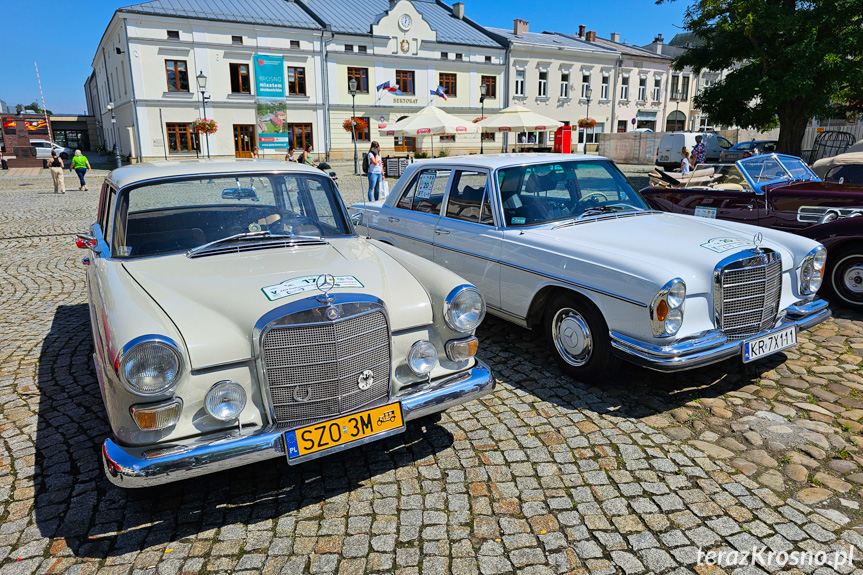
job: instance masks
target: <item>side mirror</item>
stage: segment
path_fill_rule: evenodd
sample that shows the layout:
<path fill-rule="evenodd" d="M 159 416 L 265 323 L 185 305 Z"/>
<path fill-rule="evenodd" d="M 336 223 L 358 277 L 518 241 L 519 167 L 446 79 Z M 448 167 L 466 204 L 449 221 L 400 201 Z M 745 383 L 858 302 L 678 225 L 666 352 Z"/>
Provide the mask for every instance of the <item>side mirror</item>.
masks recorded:
<path fill-rule="evenodd" d="M 351 215 L 350 218 L 354 226 L 358 226 L 362 224 L 363 222 L 363 212 L 358 212 Z"/>
<path fill-rule="evenodd" d="M 253 201 L 260 201 L 260 199 L 253 188 L 234 188 L 230 189 L 223 189 L 221 195 L 222 199 L 237 200 L 250 199 Z"/>
<path fill-rule="evenodd" d="M 96 237 L 89 234 L 82 233 L 78 233 L 76 236 L 76 244 L 77 248 L 93 250 L 97 254 L 101 253 L 97 248 L 98 244 L 98 240 Z"/>

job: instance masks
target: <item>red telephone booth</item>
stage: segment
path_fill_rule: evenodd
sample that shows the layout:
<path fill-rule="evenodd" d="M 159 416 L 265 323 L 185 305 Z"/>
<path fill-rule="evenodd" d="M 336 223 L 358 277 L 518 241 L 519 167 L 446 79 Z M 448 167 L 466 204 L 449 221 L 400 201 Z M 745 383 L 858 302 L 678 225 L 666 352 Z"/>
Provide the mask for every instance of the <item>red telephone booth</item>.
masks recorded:
<path fill-rule="evenodd" d="M 571 143 L 572 133 L 571 126 L 562 126 L 555 131 L 554 142 L 554 153 L 571 153 Z"/>

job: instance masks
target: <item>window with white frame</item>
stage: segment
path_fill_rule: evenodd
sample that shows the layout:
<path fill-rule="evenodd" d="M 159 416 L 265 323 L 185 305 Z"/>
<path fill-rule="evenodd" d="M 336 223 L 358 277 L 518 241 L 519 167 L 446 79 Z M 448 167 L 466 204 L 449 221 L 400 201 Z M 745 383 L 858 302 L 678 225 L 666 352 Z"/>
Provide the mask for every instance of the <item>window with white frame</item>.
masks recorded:
<path fill-rule="evenodd" d="M 560 90 L 560 98 L 564 99 L 568 99 L 570 96 L 570 88 L 569 81 L 570 75 L 569 71 L 561 71 Z"/>
<path fill-rule="evenodd" d="M 581 97 L 581 98 L 586 99 L 588 95 L 587 91 L 590 86 L 590 73 L 586 71 L 582 72 Z"/>
<path fill-rule="evenodd" d="M 547 84 L 548 74 L 547 70 L 541 70 L 539 73 L 538 88 L 538 92 L 537 97 L 543 98 L 548 96 L 547 88 Z"/>
<path fill-rule="evenodd" d="M 517 69 L 515 73 L 515 79 L 514 96 L 525 96 L 525 69 Z"/>
<path fill-rule="evenodd" d="M 610 76 L 604 74 L 602 78 L 601 89 L 601 100 L 609 100 L 610 86 Z"/>
<path fill-rule="evenodd" d="M 629 74 L 622 76 L 621 80 L 620 95 L 620 100 L 625 101 L 629 101 Z"/>
<path fill-rule="evenodd" d="M 652 97 L 653 101 L 658 102 L 661 98 L 661 93 L 662 77 L 655 77 L 654 80 L 653 93 Z"/>
<path fill-rule="evenodd" d="M 643 102 L 647 100 L 647 76 L 639 76 L 638 97 L 638 101 Z"/>

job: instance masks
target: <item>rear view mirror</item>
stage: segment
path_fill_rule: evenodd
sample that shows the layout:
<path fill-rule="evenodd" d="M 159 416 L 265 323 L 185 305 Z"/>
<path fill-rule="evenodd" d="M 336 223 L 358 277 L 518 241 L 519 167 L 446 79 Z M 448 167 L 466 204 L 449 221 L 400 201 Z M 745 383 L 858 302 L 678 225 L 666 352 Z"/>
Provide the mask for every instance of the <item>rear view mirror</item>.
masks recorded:
<path fill-rule="evenodd" d="M 254 188 L 232 188 L 230 189 L 223 189 L 221 195 L 222 199 L 228 199 L 237 200 L 250 199 L 253 201 L 261 201 Z"/>

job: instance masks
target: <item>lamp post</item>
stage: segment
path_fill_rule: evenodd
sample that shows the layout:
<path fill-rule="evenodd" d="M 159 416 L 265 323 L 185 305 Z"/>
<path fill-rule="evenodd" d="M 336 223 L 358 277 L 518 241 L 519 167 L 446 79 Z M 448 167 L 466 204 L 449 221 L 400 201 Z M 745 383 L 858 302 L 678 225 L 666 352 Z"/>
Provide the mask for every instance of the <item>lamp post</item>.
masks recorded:
<path fill-rule="evenodd" d="M 116 124 L 116 120 L 114 110 L 114 105 L 112 101 L 106 105 L 106 109 L 111 112 L 112 133 L 114 144 L 114 151 L 116 166 L 118 168 L 122 167 L 121 158 L 119 152 L 119 148 L 117 139 Z"/>
<path fill-rule="evenodd" d="M 681 96 L 681 92 L 682 91 L 678 90 L 673 93 L 673 96 L 676 101 L 676 105 L 675 122 L 674 127 L 675 125 L 675 131 L 679 131 L 678 125 L 679 119 L 679 105 Z"/>
<path fill-rule="evenodd" d="M 590 119 L 589 114 L 589 108 L 591 100 L 592 90 L 591 86 L 587 86 L 584 91 L 586 102 L 586 119 L 588 120 Z M 585 128 L 585 139 L 584 152 L 587 153 L 587 145 L 588 141 L 587 132 L 587 128 Z"/>
<path fill-rule="evenodd" d="M 358 154 L 357 143 L 356 124 L 355 97 L 357 93 L 358 84 L 355 77 L 351 77 L 349 80 L 349 93 L 352 98 L 352 112 L 351 123 L 354 147 L 354 174 L 359 175 L 358 162 Z"/>
<path fill-rule="evenodd" d="M 482 119 L 484 116 L 484 102 L 487 96 L 486 96 L 488 88 L 487 84 L 481 83 L 480 88 L 480 92 L 481 114 L 480 118 Z M 480 154 L 484 153 L 484 146 L 483 133 L 481 129 L 480 131 L 481 145 Z"/>
<path fill-rule="evenodd" d="M 197 83 L 201 94 L 203 110 L 203 116 L 206 120 L 206 101 L 211 98 L 205 95 L 207 82 L 207 76 L 201 71 L 197 77 Z M 205 133 L 207 144 L 207 158 L 210 159 L 209 132 Z"/>

